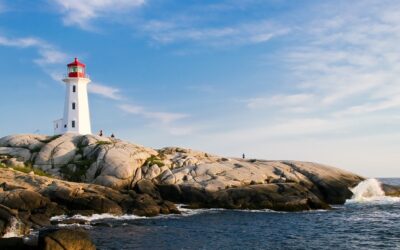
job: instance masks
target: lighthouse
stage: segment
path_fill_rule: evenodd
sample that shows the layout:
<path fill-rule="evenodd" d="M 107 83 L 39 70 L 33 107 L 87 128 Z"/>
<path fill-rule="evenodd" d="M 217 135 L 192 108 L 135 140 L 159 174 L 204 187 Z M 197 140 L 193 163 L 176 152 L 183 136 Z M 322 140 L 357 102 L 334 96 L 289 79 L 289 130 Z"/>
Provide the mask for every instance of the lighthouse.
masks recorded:
<path fill-rule="evenodd" d="M 54 133 L 56 134 L 75 133 L 84 135 L 87 134 L 91 134 L 91 125 L 88 98 L 87 88 L 90 81 L 89 77 L 86 73 L 86 66 L 76 58 L 73 62 L 67 65 L 68 70 L 68 74 L 63 80 L 66 85 L 66 94 L 65 99 L 64 114 L 63 118 L 55 121 L 54 124 Z"/>

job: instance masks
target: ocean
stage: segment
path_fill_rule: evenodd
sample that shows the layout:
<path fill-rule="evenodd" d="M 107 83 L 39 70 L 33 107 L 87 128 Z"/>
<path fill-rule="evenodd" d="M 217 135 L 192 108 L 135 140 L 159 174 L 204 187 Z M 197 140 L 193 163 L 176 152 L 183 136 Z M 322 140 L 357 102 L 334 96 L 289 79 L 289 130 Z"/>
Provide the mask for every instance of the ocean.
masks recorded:
<path fill-rule="evenodd" d="M 103 215 L 86 218 L 97 225 L 88 227 L 92 238 L 99 249 L 400 249 L 400 198 L 377 197 L 351 199 L 345 205 L 335 206 L 333 210 L 325 210 L 301 212 L 248 211 L 216 209 L 207 210 L 203 209 L 197 210 L 182 209 L 183 215 L 175 215 L 161 216 L 154 218 L 143 218 L 134 216 L 114 217 Z M 400 179 L 380 179 L 385 183 L 400 185 Z M 376 189 L 373 182 L 363 186 L 369 192 Z"/>

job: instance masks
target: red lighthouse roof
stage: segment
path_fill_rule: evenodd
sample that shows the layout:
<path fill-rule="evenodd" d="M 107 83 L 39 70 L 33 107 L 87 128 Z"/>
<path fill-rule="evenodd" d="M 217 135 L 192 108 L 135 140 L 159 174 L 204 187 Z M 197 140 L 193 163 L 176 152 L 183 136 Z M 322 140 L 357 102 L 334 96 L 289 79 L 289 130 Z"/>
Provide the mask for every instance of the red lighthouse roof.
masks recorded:
<path fill-rule="evenodd" d="M 86 67 L 84 63 L 79 62 L 77 58 L 75 58 L 73 62 L 67 65 L 68 67 L 68 77 L 77 78 L 82 77 L 80 78 L 85 78 L 86 76 L 85 67 Z"/>
<path fill-rule="evenodd" d="M 85 64 L 82 63 L 78 61 L 78 58 L 74 58 L 74 62 L 71 63 L 67 65 L 68 67 L 73 66 L 78 66 L 85 67 Z"/>

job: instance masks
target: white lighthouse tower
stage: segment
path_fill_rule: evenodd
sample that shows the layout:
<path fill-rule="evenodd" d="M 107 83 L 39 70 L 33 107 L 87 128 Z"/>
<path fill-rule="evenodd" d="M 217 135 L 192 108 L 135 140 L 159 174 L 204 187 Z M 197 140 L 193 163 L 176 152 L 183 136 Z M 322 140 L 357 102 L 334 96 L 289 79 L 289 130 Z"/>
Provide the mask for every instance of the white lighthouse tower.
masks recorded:
<path fill-rule="evenodd" d="M 63 80 L 66 84 L 66 94 L 63 120 L 62 118 L 54 122 L 54 133 L 57 134 L 71 133 L 84 134 L 91 134 L 91 125 L 88 98 L 87 87 L 90 82 L 90 78 L 86 74 L 85 64 L 79 62 L 77 58 L 73 62 L 67 65 L 68 69 L 68 76 Z"/>

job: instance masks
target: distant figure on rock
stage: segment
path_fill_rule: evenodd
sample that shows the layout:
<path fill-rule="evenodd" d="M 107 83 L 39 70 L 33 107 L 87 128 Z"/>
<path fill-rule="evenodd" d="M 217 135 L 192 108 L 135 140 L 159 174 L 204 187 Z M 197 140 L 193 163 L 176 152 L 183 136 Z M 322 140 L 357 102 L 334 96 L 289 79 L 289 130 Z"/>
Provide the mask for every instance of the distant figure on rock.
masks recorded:
<path fill-rule="evenodd" d="M 115 137 L 114 133 L 112 133 L 111 136 L 112 139 L 116 138 Z"/>
<path fill-rule="evenodd" d="M 103 136 L 103 130 L 100 130 L 99 135 L 99 136 Z"/>
<path fill-rule="evenodd" d="M 242 157 L 244 160 L 245 158 L 245 154 L 243 152 Z"/>

